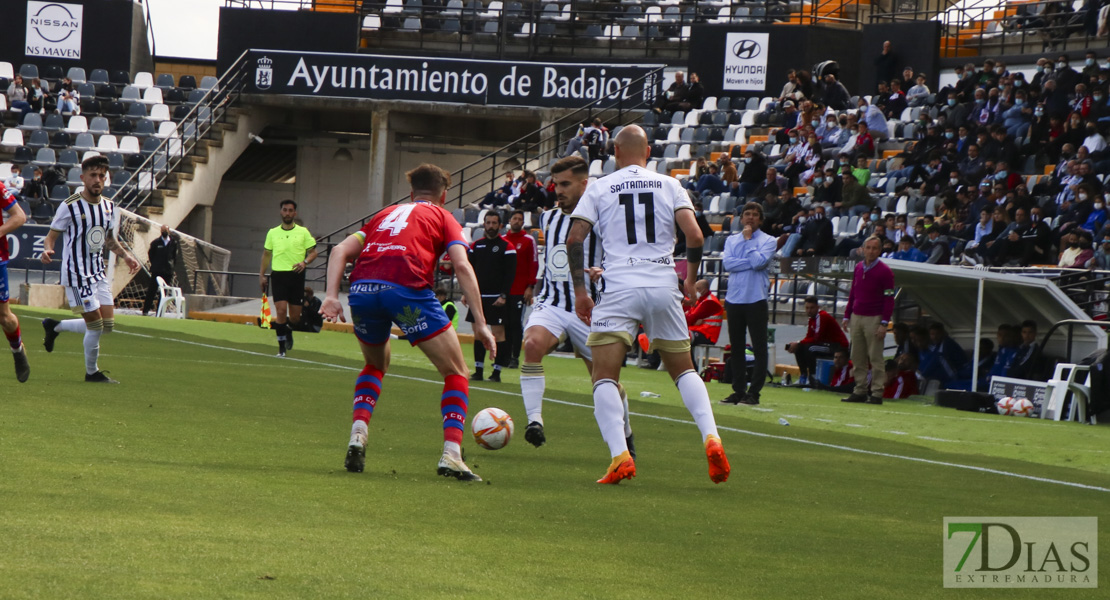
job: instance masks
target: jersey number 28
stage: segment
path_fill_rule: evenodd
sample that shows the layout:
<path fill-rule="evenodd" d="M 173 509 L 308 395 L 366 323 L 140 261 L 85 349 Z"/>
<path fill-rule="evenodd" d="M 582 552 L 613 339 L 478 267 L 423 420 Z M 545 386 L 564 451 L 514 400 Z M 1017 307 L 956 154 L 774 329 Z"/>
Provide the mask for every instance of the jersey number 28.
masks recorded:
<path fill-rule="evenodd" d="M 656 242 L 654 204 L 654 194 L 650 192 L 636 194 L 622 194 L 618 195 L 618 203 L 625 208 L 627 240 L 630 245 L 638 242 L 637 232 L 636 203 L 644 205 L 644 215 L 643 220 L 645 227 L 645 238 L 647 243 L 652 244 Z"/>

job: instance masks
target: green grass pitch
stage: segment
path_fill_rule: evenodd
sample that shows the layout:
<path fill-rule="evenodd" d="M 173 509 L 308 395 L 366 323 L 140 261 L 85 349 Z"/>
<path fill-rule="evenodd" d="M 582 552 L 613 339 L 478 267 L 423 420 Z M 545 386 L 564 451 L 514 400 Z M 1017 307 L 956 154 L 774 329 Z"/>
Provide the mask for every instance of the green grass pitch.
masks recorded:
<path fill-rule="evenodd" d="M 798 598 L 817 599 L 1030 598 L 1103 598 L 1096 590 L 947 590 L 942 587 L 942 519 L 946 516 L 1094 516 L 1102 519 L 1101 547 L 1110 553 L 1110 428 L 954 412 L 919 401 L 890 402 L 882 406 L 845 406 L 832 394 L 768 388 L 759 408 L 714 405 L 733 471 L 727 484 L 711 484 L 698 434 L 665 373 L 625 368 L 638 449 L 638 478 L 615 487 L 596 485 L 609 460 L 593 418 L 588 381 L 580 361 L 552 357 L 545 361 L 550 402 L 545 405 L 548 444 L 538 450 L 525 442 L 517 371 L 507 371 L 503 384 L 483 383 L 471 387 L 470 414 L 489 405 L 507 410 L 516 420 L 516 439 L 493 453 L 464 440 L 469 465 L 488 481 L 470 485 L 434 475 L 441 444 L 438 377 L 418 352 L 395 340 L 392 365 L 370 428 L 366 473 L 350 474 L 343 469 L 354 377 L 361 361 L 353 335 L 299 333 L 290 359 L 276 359 L 273 333 L 241 325 L 119 317 L 118 330 L 102 342 L 101 367 L 123 383 L 118 386 L 85 385 L 79 336 L 62 333 L 53 354 L 43 352 L 39 318 L 62 313 L 17 307 L 31 363 L 31 381 L 18 385 L 9 364 L 0 368 L 0 599 L 54 598 Z M 726 395 L 726 386 L 710 383 L 713 401 Z"/>

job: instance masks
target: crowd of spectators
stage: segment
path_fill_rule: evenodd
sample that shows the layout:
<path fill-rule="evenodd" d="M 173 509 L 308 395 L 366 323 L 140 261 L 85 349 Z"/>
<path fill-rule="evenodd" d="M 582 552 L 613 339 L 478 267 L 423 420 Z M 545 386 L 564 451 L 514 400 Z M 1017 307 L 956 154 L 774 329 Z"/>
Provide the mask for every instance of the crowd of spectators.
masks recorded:
<path fill-rule="evenodd" d="M 876 231 L 886 238 L 883 257 L 932 263 L 1002 266 L 1057 265 L 1062 267 L 1093 268 L 1110 264 L 1110 225 L 1104 199 L 1110 190 L 1110 60 L 1088 52 L 1083 64 L 1074 69 L 1066 55 L 1039 59 L 1034 77 L 1011 71 L 1004 62 L 987 59 L 980 66 L 969 63 L 956 69 L 957 81 L 933 92 L 928 85 L 929 75 L 908 67 L 879 84 L 872 96 L 850 96 L 832 72 L 815 81 L 807 71 L 790 71 L 781 93 L 754 121 L 770 125 L 769 140 L 719 155 L 716 161 L 700 158 L 685 185 L 700 198 L 733 196 L 737 207 L 752 200 L 764 205 L 763 231 L 777 238 L 779 256 L 833 255 L 854 256 L 862 240 Z M 889 41 L 875 66 L 879 74 L 895 71 L 881 59 L 889 54 Z M 829 219 L 842 217 L 835 236 Z M 917 210 L 895 210 L 899 206 L 918 206 Z"/>

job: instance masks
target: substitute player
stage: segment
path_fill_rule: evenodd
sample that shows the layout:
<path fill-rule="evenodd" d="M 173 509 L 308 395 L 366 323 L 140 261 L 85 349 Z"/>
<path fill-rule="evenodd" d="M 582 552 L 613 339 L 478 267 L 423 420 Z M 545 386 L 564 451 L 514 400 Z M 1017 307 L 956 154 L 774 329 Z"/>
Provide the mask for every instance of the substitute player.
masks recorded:
<path fill-rule="evenodd" d="M 588 181 L 588 165 L 584 159 L 576 155 L 559 160 L 551 168 L 551 176 L 555 187 L 557 207 L 542 213 L 539 224 L 544 232 L 545 256 L 545 269 L 541 288 L 525 328 L 524 345 L 525 360 L 521 369 L 520 384 L 528 421 L 524 439 L 538 448 L 546 442 L 542 414 L 542 406 L 545 382 L 542 359 L 557 346 L 561 337 L 566 335 L 591 374 L 593 369 L 591 348 L 586 344 L 590 328 L 574 313 L 574 298 L 567 259 L 566 241 L 572 222 L 570 217 L 584 192 Z M 585 264 L 593 273 L 601 270 L 601 248 L 596 236 L 588 235 L 585 241 Z M 621 398 L 624 408 L 625 434 L 630 453 L 634 458 L 633 439 L 628 414 L 628 403 L 624 388 L 620 387 Z M 596 285 L 591 283 L 591 295 L 596 295 Z"/>
<path fill-rule="evenodd" d="M 28 380 L 30 371 L 25 349 L 22 342 L 19 321 L 16 315 L 11 312 L 9 305 L 9 285 L 7 264 L 10 258 L 7 236 L 22 226 L 26 220 L 26 215 L 17 202 L 16 196 L 0 182 L 0 210 L 8 212 L 7 220 L 0 212 L 0 324 L 12 350 L 17 380 L 22 383 Z"/>
<path fill-rule="evenodd" d="M 267 292 L 266 271 L 272 267 L 271 279 L 274 304 L 274 326 L 279 347 L 278 357 L 284 357 L 287 350 L 291 350 L 293 346 L 293 328 L 299 324 L 305 289 L 305 268 L 317 258 L 316 243 L 308 229 L 296 223 L 297 207 L 295 201 L 286 199 L 280 203 L 280 213 L 282 224 L 269 230 L 265 239 L 260 271 L 260 286 L 263 294 Z"/>
<path fill-rule="evenodd" d="M 81 181 L 84 187 L 80 192 L 72 195 L 58 208 L 44 242 L 41 262 L 48 265 L 52 262 L 55 244 L 59 236 L 63 235 L 61 278 L 70 307 L 83 318 L 60 321 L 46 318 L 43 322 L 45 333 L 44 344 L 48 352 L 53 351 L 54 341 L 60 331 L 84 333 L 85 382 L 118 383 L 99 370 L 98 363 L 100 337 L 114 330 L 114 302 L 103 253 L 105 248 L 125 260 L 131 274 L 137 272 L 140 264 L 116 241 L 113 221 L 115 206 L 110 200 L 101 196 L 108 176 L 108 158 L 99 155 L 85 159 L 82 163 Z"/>
<path fill-rule="evenodd" d="M 589 186 L 572 215 L 573 223 L 567 242 L 571 277 L 574 285 L 576 314 L 592 325 L 587 344 L 592 348 L 595 416 L 613 459 L 601 483 L 613 484 L 636 475 L 634 461 L 627 446 L 619 387 L 620 368 L 641 324 L 654 350 L 659 350 L 664 364 L 701 433 L 708 461 L 710 479 L 718 484 L 728 479 L 730 468 L 719 437 L 708 394 L 691 361 L 689 335 L 682 308 L 683 293 L 676 288 L 672 256 L 677 228 L 686 235 L 688 269 L 685 284 L 686 294 L 693 298 L 704 239 L 696 220 L 693 205 L 677 180 L 645 170 L 651 147 L 643 130 L 634 125 L 623 128 L 616 138 L 615 157 L 619 170 Z M 601 293 L 596 308 L 585 281 L 584 240 L 594 227 L 604 252 Z"/>
<path fill-rule="evenodd" d="M 333 249 L 329 260 L 326 296 L 320 311 L 330 321 L 341 317 L 343 310 L 337 294 L 347 263 L 354 262 L 348 299 L 355 331 L 366 363 L 355 383 L 352 431 L 345 462 L 347 471 L 363 472 L 368 425 L 381 392 L 384 375 L 389 365 L 391 324 L 396 322 L 411 344 L 421 349 L 444 378 L 441 406 L 444 446 L 437 473 L 466 481 L 480 481 L 461 458 L 461 444 L 468 403 L 468 369 L 455 331 L 432 290 L 438 258 L 446 251 L 452 259 L 464 296 L 471 301 L 475 339 L 496 355 L 496 343 L 483 315 L 477 279 L 466 257 L 468 247 L 460 227 L 451 214 L 442 208 L 451 179 L 448 173 L 435 165 L 423 164 L 407 173 L 413 202 L 387 207 L 374 216 L 365 226 Z"/>

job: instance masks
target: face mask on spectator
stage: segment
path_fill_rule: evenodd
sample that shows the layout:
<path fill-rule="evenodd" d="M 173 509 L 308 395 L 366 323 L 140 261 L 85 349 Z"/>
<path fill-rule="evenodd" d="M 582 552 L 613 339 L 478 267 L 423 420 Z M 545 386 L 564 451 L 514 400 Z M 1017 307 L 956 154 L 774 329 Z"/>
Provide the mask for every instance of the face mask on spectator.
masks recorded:
<path fill-rule="evenodd" d="M 997 180 L 1004 180 L 1007 176 L 1007 171 L 1003 170 L 996 173 L 995 178 Z"/>
<path fill-rule="evenodd" d="M 1087 58 L 1085 61 L 1085 65 L 1088 66 L 1093 66 L 1095 62 L 1093 58 Z"/>
<path fill-rule="evenodd" d="M 1024 104 L 1024 100 L 1020 98 L 1016 99 L 1015 100 L 1015 104 L 1016 106 L 1020 106 Z"/>
<path fill-rule="evenodd" d="M 1100 210 L 1103 208 L 1104 204 L 1100 202 L 1096 202 L 1095 204 L 1094 202 L 1094 209 L 1096 210 Z"/>
<path fill-rule="evenodd" d="M 956 100 L 951 98 L 947 100 L 948 107 L 949 106 L 955 106 L 956 102 Z"/>
<path fill-rule="evenodd" d="M 811 120 L 811 126 L 815 128 L 819 126 L 820 125 L 820 121 L 818 119 L 815 119 Z"/>
<path fill-rule="evenodd" d="M 842 160 L 838 162 L 841 166 L 845 166 L 849 164 L 848 163 L 847 161 Z"/>
<path fill-rule="evenodd" d="M 956 178 L 950 178 L 949 182 L 951 186 L 956 186 L 958 183 L 958 179 Z"/>
<path fill-rule="evenodd" d="M 806 222 L 807 218 L 806 216 L 802 216 L 800 217 L 799 218 L 799 224 L 803 224 Z"/>
<path fill-rule="evenodd" d="M 1044 113 L 1043 109 L 1038 107 L 1034 111 L 1035 116 L 1039 117 L 1044 115 Z"/>
<path fill-rule="evenodd" d="M 1012 84 L 1016 87 L 1021 87 L 1023 83 L 1023 81 L 1019 79 L 1015 79 Z"/>
<path fill-rule="evenodd" d="M 1045 69 L 1043 65 L 1038 65 L 1036 70 L 1037 70 L 1038 73 L 1043 73 Z"/>
<path fill-rule="evenodd" d="M 1056 63 L 1056 67 L 1059 69 L 1065 69 L 1069 66 L 1067 62 L 1062 62 L 1062 61 Z"/>
<path fill-rule="evenodd" d="M 750 164 L 752 160 L 752 158 L 750 157 L 744 157 L 743 161 L 744 161 L 745 164 Z"/>
<path fill-rule="evenodd" d="M 837 127 L 837 122 L 835 121 L 828 121 L 827 124 L 827 128 L 829 129 L 833 129 Z"/>
<path fill-rule="evenodd" d="M 795 137 L 790 137 L 789 140 L 789 144 L 793 145 L 798 143 L 798 139 Z"/>
<path fill-rule="evenodd" d="M 952 132 L 945 132 L 945 137 L 948 139 L 953 139 L 954 137 L 954 133 Z"/>
<path fill-rule="evenodd" d="M 823 178 L 821 177 L 814 177 L 813 182 L 814 186 L 819 185 L 823 182 Z"/>
<path fill-rule="evenodd" d="M 1088 197 L 1086 193 L 1078 193 L 1077 197 L 1079 201 L 1086 201 Z"/>
<path fill-rule="evenodd" d="M 1097 102 L 1101 102 L 1102 98 L 1101 94 L 1096 94 L 1092 96 L 1093 101 L 1097 103 Z"/>

